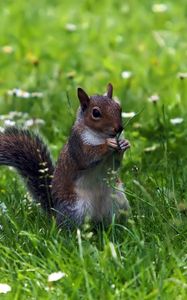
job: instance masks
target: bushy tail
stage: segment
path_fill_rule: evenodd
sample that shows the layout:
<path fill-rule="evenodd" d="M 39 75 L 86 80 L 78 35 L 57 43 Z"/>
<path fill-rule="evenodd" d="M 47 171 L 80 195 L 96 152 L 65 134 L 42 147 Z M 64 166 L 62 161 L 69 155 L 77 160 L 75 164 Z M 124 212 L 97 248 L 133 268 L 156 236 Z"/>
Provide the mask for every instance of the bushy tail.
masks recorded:
<path fill-rule="evenodd" d="M 11 127 L 6 129 L 3 133 L 0 133 L 0 165 L 6 165 L 14 167 L 21 175 L 25 180 L 27 186 L 31 194 L 37 201 L 41 203 L 42 208 L 49 213 L 51 213 L 52 202 L 51 195 L 51 182 L 54 170 L 54 167 L 48 150 L 41 138 L 27 130 L 22 130 L 15 127 Z"/>

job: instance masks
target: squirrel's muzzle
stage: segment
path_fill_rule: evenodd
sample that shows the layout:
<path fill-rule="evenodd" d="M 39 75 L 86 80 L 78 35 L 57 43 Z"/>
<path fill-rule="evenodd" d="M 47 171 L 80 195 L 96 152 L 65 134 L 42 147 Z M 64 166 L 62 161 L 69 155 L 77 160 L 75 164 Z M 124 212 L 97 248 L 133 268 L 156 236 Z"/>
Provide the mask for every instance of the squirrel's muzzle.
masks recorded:
<path fill-rule="evenodd" d="M 123 130 L 124 128 L 120 125 L 116 127 L 115 126 L 114 130 L 116 134 L 120 134 Z"/>

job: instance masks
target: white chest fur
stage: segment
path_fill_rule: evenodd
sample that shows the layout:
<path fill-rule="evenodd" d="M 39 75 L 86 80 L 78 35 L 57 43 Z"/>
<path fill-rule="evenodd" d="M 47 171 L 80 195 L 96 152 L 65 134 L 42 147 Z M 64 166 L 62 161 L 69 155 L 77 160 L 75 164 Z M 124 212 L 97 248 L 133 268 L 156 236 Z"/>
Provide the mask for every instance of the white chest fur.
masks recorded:
<path fill-rule="evenodd" d="M 99 134 L 88 127 L 87 126 L 81 134 L 81 137 L 85 145 L 86 144 L 95 146 L 98 145 L 103 144 L 105 141 L 104 137 L 101 136 L 101 134 Z"/>

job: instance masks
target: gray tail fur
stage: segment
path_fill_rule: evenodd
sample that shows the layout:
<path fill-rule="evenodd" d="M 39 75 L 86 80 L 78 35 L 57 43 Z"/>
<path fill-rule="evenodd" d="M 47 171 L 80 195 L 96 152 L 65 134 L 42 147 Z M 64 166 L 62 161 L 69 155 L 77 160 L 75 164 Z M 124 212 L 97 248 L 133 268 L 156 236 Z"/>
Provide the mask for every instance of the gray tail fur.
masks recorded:
<path fill-rule="evenodd" d="M 54 167 L 47 147 L 41 138 L 27 130 L 23 130 L 15 127 L 9 127 L 11 128 L 6 128 L 4 132 L 0 134 L 0 165 L 6 165 L 14 167 L 20 174 L 25 180 L 27 187 L 31 194 L 37 201 L 41 203 L 42 208 L 50 214 L 52 205 L 51 190 L 51 184 L 52 178 L 54 171 Z"/>

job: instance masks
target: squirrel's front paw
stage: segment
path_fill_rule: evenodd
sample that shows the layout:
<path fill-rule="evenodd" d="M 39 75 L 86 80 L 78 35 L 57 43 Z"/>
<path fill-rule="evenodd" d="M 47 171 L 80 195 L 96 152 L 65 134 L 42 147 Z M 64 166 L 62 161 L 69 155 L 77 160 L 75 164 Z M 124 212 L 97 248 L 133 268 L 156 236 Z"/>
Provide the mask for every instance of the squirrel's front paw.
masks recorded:
<path fill-rule="evenodd" d="M 128 140 L 122 139 L 118 140 L 115 138 L 109 138 L 105 141 L 107 141 L 107 145 L 108 145 L 110 149 L 112 149 L 116 150 L 120 152 L 124 152 L 125 151 L 129 148 L 130 148 L 130 144 Z"/>
<path fill-rule="evenodd" d="M 106 141 L 107 144 L 110 149 L 118 150 L 119 148 L 119 146 L 117 140 L 114 138 L 108 138 Z"/>
<path fill-rule="evenodd" d="M 128 140 L 124 139 L 119 140 L 117 142 L 118 146 L 118 150 L 121 152 L 123 152 L 127 150 L 129 147 L 130 149 L 130 144 Z"/>

